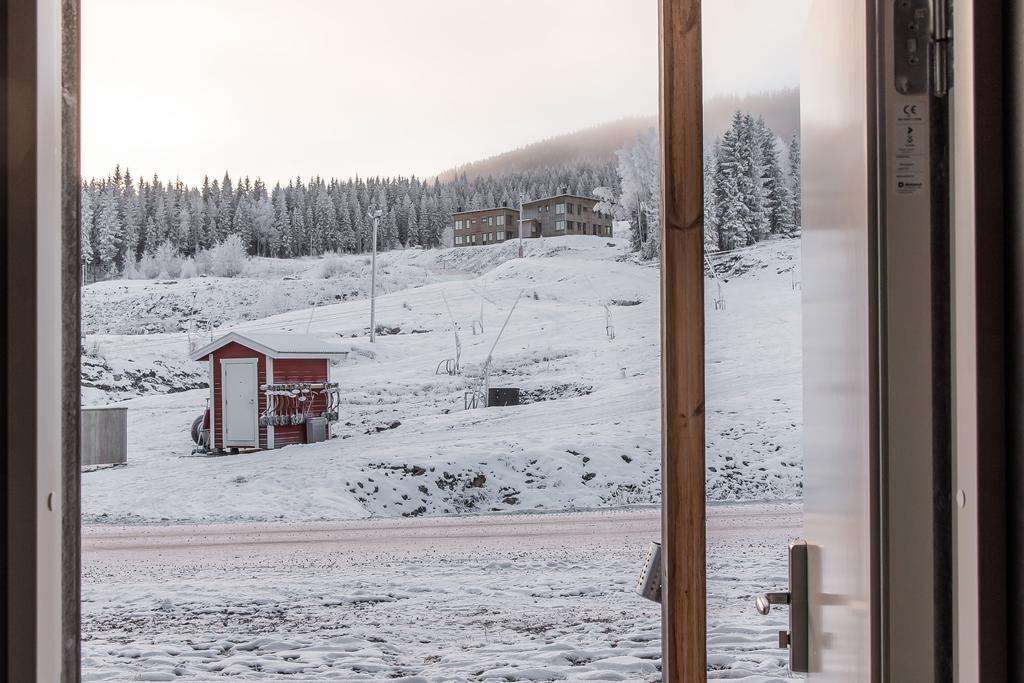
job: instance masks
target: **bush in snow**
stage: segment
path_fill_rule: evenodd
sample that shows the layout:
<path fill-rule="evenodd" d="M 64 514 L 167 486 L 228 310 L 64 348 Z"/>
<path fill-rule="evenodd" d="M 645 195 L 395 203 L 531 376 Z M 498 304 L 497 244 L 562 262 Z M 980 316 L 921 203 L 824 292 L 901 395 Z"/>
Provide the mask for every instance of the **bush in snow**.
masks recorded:
<path fill-rule="evenodd" d="M 181 270 L 181 261 L 175 248 L 168 239 L 158 247 L 154 256 L 158 270 L 158 277 L 179 277 Z"/>
<path fill-rule="evenodd" d="M 200 250 L 196 255 L 194 260 L 196 268 L 197 275 L 209 275 L 212 271 L 212 257 L 209 250 Z"/>
<path fill-rule="evenodd" d="M 222 277 L 234 277 L 245 272 L 249 259 L 244 245 L 239 235 L 230 235 L 222 242 L 211 249 L 212 271 L 214 275 Z"/>
<path fill-rule="evenodd" d="M 197 266 L 195 260 L 191 258 L 186 258 L 181 262 L 180 273 L 180 277 L 185 278 L 193 278 L 198 276 Z"/>
<path fill-rule="evenodd" d="M 319 269 L 319 276 L 323 279 L 327 279 L 344 274 L 347 270 L 341 257 L 335 253 L 324 254 L 324 256 L 321 261 Z"/>
<path fill-rule="evenodd" d="M 154 256 L 148 253 L 143 255 L 139 263 L 138 271 L 141 276 L 146 279 L 152 279 L 157 277 L 160 272 L 160 268 Z"/>
<path fill-rule="evenodd" d="M 135 261 L 130 258 L 126 261 L 121 278 L 129 280 L 139 279 L 141 275 L 138 270 L 138 267 Z"/>

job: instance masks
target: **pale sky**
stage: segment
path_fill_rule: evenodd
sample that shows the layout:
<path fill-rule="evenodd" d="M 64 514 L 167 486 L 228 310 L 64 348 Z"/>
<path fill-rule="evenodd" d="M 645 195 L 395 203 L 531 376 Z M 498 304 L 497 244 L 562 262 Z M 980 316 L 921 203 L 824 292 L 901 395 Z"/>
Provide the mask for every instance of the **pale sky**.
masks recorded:
<path fill-rule="evenodd" d="M 627 116 L 656 114 L 658 105 L 657 0 L 82 0 L 82 166 L 84 176 L 109 174 L 116 162 L 138 173 L 199 183 L 204 174 L 261 177 L 271 183 L 296 176 L 427 175 L 549 137 Z M 799 28 L 809 0 L 705 0 L 705 92 L 760 90 L 796 84 Z"/>

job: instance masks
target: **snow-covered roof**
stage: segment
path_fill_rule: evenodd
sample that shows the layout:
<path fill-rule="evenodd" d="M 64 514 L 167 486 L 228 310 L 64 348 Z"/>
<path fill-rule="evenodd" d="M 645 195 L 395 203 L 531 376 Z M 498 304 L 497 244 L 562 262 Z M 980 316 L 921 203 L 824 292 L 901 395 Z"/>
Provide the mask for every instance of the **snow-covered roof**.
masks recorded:
<path fill-rule="evenodd" d="M 524 202 L 523 207 L 528 206 L 542 202 L 544 202 L 562 198 L 569 198 L 582 199 L 595 202 L 599 202 L 602 200 L 592 197 L 571 193 L 562 193 L 552 196 Z"/>
<path fill-rule="evenodd" d="M 341 357 L 349 353 L 346 349 L 311 335 L 282 332 L 232 332 L 189 354 L 193 360 L 203 360 L 213 352 L 230 343 L 234 342 L 255 350 L 272 358 L 289 358 L 312 359 Z"/>
<path fill-rule="evenodd" d="M 493 207 L 452 212 L 453 216 L 476 213 L 503 211 L 516 213 L 520 212 L 514 207 L 505 206 L 503 207 Z"/>

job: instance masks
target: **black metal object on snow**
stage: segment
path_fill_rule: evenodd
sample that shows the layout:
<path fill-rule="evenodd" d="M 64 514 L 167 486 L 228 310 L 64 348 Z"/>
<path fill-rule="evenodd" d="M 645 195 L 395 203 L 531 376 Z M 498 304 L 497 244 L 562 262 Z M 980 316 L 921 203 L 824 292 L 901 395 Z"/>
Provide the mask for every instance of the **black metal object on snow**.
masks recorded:
<path fill-rule="evenodd" d="M 503 387 L 499 388 L 490 388 L 488 392 L 488 398 L 487 407 L 520 405 L 520 391 L 518 387 Z"/>

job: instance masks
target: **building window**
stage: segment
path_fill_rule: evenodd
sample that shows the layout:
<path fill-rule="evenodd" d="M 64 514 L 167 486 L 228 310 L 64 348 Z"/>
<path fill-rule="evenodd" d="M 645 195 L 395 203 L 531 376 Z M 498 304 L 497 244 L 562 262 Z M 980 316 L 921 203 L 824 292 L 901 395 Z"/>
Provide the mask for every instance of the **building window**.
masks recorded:
<path fill-rule="evenodd" d="M 455 235 L 455 244 L 457 245 L 461 245 L 463 241 L 463 237 L 461 235 L 457 235 L 456 237 Z"/>
<path fill-rule="evenodd" d="M 556 221 L 555 225 L 556 231 L 565 231 L 566 229 L 566 221 L 564 220 L 558 220 L 560 221 Z"/>
<path fill-rule="evenodd" d="M 562 214 L 566 213 L 566 205 L 561 203 L 555 205 L 555 213 L 558 214 Z"/>
<path fill-rule="evenodd" d="M 463 225 L 463 221 L 461 220 L 456 220 L 455 224 L 455 228 L 458 229 L 462 229 Z"/>

